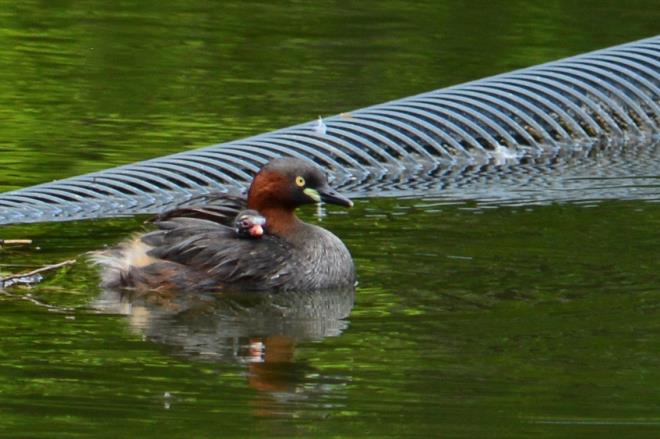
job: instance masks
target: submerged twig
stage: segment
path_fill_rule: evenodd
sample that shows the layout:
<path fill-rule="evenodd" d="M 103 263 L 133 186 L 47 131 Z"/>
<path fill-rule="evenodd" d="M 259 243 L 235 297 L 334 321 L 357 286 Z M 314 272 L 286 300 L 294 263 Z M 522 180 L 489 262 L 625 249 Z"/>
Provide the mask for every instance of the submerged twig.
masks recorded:
<path fill-rule="evenodd" d="M 36 268 L 41 266 L 34 264 L 0 264 L 0 268 Z"/>
<path fill-rule="evenodd" d="M 36 283 L 35 281 L 30 282 L 27 278 L 33 277 L 41 273 L 61 268 L 65 266 L 71 265 L 76 262 L 75 258 L 70 260 L 68 260 L 54 264 L 44 266 L 28 272 L 15 274 L 2 278 L 0 278 L 0 288 L 3 288 L 7 286 L 10 286 L 16 283 Z M 26 279 L 27 281 L 21 282 L 22 279 Z"/>
<path fill-rule="evenodd" d="M 30 239 L 0 239 L 0 246 L 7 245 L 27 245 L 32 244 L 32 240 Z"/>
<path fill-rule="evenodd" d="M 12 298 L 13 299 L 25 300 L 33 304 L 46 309 L 49 311 L 59 313 L 70 313 L 76 309 L 69 307 L 61 307 L 43 302 L 35 298 L 31 294 L 24 295 L 20 295 L 12 294 L 6 291 L 0 290 L 0 295 Z"/>
<path fill-rule="evenodd" d="M 0 279 L 0 295 L 26 301 L 38 306 L 45 308 L 52 312 L 65 313 L 69 313 L 75 309 L 68 307 L 61 307 L 43 302 L 35 298 L 31 294 L 21 295 L 16 295 L 1 289 L 17 284 L 26 284 L 28 285 L 39 282 L 42 278 L 40 274 L 44 272 L 58 269 L 76 263 L 75 258 L 57 263 L 44 266 L 27 272 L 10 275 Z"/>

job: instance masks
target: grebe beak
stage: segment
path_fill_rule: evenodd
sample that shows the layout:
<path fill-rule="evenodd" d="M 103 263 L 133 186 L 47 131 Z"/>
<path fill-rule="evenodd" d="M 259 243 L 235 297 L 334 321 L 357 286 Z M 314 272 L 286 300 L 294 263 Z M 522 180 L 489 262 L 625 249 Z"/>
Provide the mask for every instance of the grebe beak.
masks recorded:
<path fill-rule="evenodd" d="M 347 207 L 353 207 L 353 202 L 349 199 L 328 186 L 318 189 L 318 194 L 323 202 L 330 204 L 334 204 Z"/>
<path fill-rule="evenodd" d="M 263 227 L 259 224 L 254 224 L 249 230 L 250 235 L 253 237 L 258 237 L 262 236 L 264 232 Z"/>

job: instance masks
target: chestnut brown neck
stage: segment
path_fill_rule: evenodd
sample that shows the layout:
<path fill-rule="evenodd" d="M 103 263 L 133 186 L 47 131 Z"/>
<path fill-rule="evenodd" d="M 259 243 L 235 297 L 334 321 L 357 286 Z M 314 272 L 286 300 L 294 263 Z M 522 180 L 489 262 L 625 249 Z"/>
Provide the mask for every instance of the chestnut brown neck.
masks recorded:
<path fill-rule="evenodd" d="M 289 184 L 285 177 L 278 173 L 263 170 L 256 175 L 248 192 L 247 204 L 249 209 L 255 209 L 266 218 L 266 226 L 269 233 L 279 236 L 285 237 L 292 233 L 299 221 L 294 213 L 295 207 L 286 199 L 289 192 Z"/>
<path fill-rule="evenodd" d="M 261 214 L 266 218 L 266 226 L 269 233 L 277 236 L 286 237 L 290 236 L 295 233 L 296 227 L 300 222 L 293 210 L 278 208 L 268 208 L 260 210 Z"/>

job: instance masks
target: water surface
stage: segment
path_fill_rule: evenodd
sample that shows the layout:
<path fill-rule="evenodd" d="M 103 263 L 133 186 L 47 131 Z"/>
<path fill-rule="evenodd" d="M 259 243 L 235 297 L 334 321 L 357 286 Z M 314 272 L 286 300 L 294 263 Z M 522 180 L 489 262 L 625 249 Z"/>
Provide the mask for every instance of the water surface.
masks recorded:
<path fill-rule="evenodd" d="M 262 301 L 198 298 L 182 312 L 166 297 L 133 300 L 131 308 L 98 315 L 100 296 L 93 271 L 82 262 L 29 291 L 13 290 L 2 298 L 2 328 L 3 424 L 19 432 L 30 417 L 30 433 L 56 431 L 86 434 L 111 429 L 131 436 L 144 432 L 213 436 L 219 431 L 240 436 L 257 434 L 320 435 L 426 436 L 438 434 L 560 437 L 575 434 L 596 436 L 613 429 L 637 435 L 658 424 L 656 385 L 660 380 L 657 356 L 660 300 L 657 284 L 658 205 L 639 202 L 606 202 L 587 208 L 575 205 L 476 209 L 470 204 L 448 205 L 433 199 L 360 201 L 350 215 L 332 210 L 321 223 L 341 236 L 354 253 L 361 279 L 352 306 L 353 296 L 325 296 L 326 303 L 304 297 L 305 304 L 329 311 L 320 315 L 296 315 L 286 298 Z M 70 257 L 141 228 L 133 221 L 50 225 L 36 240 L 43 250 L 11 250 L 5 259 L 19 265 Z M 7 228 L 8 236 L 24 236 L 33 227 Z M 283 315 L 262 312 L 279 300 Z"/>

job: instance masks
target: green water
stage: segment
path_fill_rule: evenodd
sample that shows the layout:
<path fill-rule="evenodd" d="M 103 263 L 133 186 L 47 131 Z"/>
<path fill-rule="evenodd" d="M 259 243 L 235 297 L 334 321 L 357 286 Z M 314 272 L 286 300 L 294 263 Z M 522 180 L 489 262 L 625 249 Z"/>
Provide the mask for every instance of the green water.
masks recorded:
<path fill-rule="evenodd" d="M 0 435 L 6 437 L 598 437 L 657 437 L 660 431 L 660 291 L 657 286 L 660 204 L 632 200 L 510 205 L 420 197 L 359 199 L 350 212 L 331 208 L 320 223 L 342 238 L 355 256 L 360 284 L 354 297 L 306 298 L 322 315 L 274 315 L 242 303 L 206 303 L 182 314 L 162 300 L 137 301 L 109 312 L 95 272 L 80 256 L 143 229 L 143 218 L 2 227 L 0 238 L 32 238 L 33 245 L 0 250 L 0 274 L 73 258 L 80 262 L 47 277 L 37 287 L 0 290 Z M 657 34 L 660 12 L 654 2 L 475 2 L 361 2 L 349 6 L 337 2 L 239 3 L 175 2 L 26 1 L 0 4 L 0 185 L 2 191 L 249 135 L 391 99 Z M 307 220 L 317 222 L 313 209 L 302 213 Z"/>

